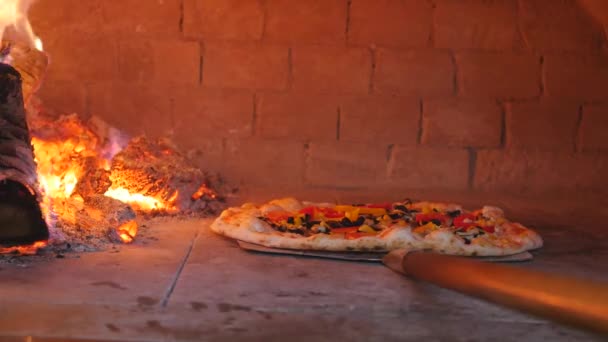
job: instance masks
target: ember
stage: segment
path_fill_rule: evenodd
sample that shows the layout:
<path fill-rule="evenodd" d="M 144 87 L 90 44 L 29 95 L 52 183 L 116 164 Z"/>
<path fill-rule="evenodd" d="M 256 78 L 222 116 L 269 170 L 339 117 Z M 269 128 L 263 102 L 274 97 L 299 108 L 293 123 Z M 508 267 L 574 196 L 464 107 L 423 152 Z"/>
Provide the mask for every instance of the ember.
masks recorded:
<path fill-rule="evenodd" d="M 76 114 L 56 116 L 47 114 L 33 95 L 38 88 L 45 73 L 48 62 L 47 56 L 42 50 L 42 43 L 33 32 L 26 15 L 31 0 L 0 0 L 0 62 L 9 64 L 20 73 L 24 103 L 14 109 L 22 120 L 23 131 L 30 134 L 20 134 L 28 148 L 31 167 L 31 181 L 25 185 L 39 201 L 48 226 L 60 229 L 63 236 L 76 239 L 83 236 L 121 243 L 130 243 L 134 241 L 138 232 L 137 214 L 160 215 L 187 213 L 214 213 L 222 207 L 216 204 L 221 198 L 212 187 L 213 180 L 190 162 L 167 140 L 152 141 L 144 137 L 129 138 L 126 134 L 95 117 L 84 121 Z M 0 249 L 0 253 L 32 254 L 47 244 L 42 241 L 29 245 Z M 25 103 L 27 112 L 27 128 L 22 114 Z M 30 141 L 33 148 L 33 156 L 28 145 Z"/>

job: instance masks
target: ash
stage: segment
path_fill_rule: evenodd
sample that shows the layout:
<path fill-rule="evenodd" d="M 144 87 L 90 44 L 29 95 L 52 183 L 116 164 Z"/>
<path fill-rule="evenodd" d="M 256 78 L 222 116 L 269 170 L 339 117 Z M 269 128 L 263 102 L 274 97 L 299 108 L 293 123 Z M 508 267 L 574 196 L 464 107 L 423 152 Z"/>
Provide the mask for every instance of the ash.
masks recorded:
<path fill-rule="evenodd" d="M 0 254 L 0 264 L 22 264 L 54 258 L 77 258 L 81 253 L 118 250 L 126 243 L 138 243 L 146 239 L 153 239 L 147 229 L 149 222 L 162 218 L 181 219 L 216 216 L 226 207 L 225 199 L 238 191 L 223 180 L 221 176 L 203 171 L 167 139 L 149 139 L 144 136 L 131 138 L 95 117 L 83 122 L 76 114 L 53 116 L 45 113 L 40 104 L 34 100 L 28 108 L 28 123 L 32 136 L 38 174 L 44 195 L 41 203 L 47 214 L 51 235 L 47 245 L 39 249 L 24 247 L 15 252 Z"/>

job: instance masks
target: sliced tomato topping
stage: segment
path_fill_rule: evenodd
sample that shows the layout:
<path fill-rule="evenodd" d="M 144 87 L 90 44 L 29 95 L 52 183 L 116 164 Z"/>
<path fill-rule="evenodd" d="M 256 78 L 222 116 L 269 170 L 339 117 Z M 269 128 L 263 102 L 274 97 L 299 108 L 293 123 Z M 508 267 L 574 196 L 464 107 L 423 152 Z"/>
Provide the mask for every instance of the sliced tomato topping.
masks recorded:
<path fill-rule="evenodd" d="M 485 232 L 490 233 L 494 233 L 495 231 L 495 226 L 482 226 L 481 229 L 483 229 Z"/>
<path fill-rule="evenodd" d="M 462 214 L 454 218 L 453 223 L 454 226 L 458 228 L 467 228 L 474 225 L 475 223 L 475 217 L 473 214 L 467 213 L 469 214 Z"/>
<path fill-rule="evenodd" d="M 300 210 L 299 209 L 299 213 L 303 214 L 307 214 L 311 216 L 312 217 L 314 217 L 316 211 L 316 207 L 312 206 L 308 206 L 310 207 L 306 207 Z"/>
<path fill-rule="evenodd" d="M 278 222 L 283 220 L 287 220 L 289 217 L 293 216 L 293 213 L 286 211 L 280 210 L 276 210 L 278 211 L 271 211 L 265 214 L 265 217 L 269 219 L 274 222 Z"/>
<path fill-rule="evenodd" d="M 443 214 L 439 213 L 430 213 L 426 214 L 418 213 L 420 214 L 416 214 L 416 221 L 419 225 L 420 224 L 424 222 L 429 222 L 435 220 L 439 220 L 442 224 L 446 222 L 447 220 L 447 216 Z"/>

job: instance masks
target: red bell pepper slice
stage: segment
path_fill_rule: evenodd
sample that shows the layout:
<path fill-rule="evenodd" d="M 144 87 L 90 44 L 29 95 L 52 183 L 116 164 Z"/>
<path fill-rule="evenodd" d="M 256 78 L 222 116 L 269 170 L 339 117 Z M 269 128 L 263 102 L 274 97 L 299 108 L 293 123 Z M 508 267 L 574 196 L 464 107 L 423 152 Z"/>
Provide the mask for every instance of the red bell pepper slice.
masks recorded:
<path fill-rule="evenodd" d="M 446 222 L 447 218 L 447 216 L 443 214 L 439 213 L 430 213 L 426 214 L 418 213 L 420 214 L 416 214 L 416 218 L 415 218 L 417 223 L 420 224 L 424 222 L 428 222 L 434 220 L 439 220 L 442 224 Z"/>
<path fill-rule="evenodd" d="M 265 214 L 264 216 L 270 220 L 274 222 L 279 222 L 283 220 L 287 220 L 289 217 L 293 216 L 293 213 L 286 211 L 280 210 L 276 210 L 278 211 L 271 211 Z"/>
<path fill-rule="evenodd" d="M 345 216 L 345 213 L 342 211 L 338 211 L 332 208 L 316 208 L 327 218 L 340 218 Z"/>
<path fill-rule="evenodd" d="M 299 212 L 299 213 L 306 214 L 310 215 L 311 217 L 315 217 L 316 214 L 319 213 L 323 214 L 326 218 L 339 218 L 344 217 L 345 213 L 342 211 L 338 211 L 332 208 L 320 207 L 311 206 L 303 208 Z"/>

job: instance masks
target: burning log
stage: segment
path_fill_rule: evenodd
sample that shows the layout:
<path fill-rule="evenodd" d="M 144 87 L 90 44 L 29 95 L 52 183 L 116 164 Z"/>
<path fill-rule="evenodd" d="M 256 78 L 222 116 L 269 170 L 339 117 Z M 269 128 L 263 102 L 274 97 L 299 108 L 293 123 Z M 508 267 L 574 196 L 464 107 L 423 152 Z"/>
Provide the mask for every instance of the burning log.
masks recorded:
<path fill-rule="evenodd" d="M 49 233 L 40 208 L 39 202 L 41 198 L 38 188 L 37 170 L 24 109 L 21 78 L 19 72 L 9 65 L 0 63 L 0 244 L 27 244 L 48 239 Z"/>

